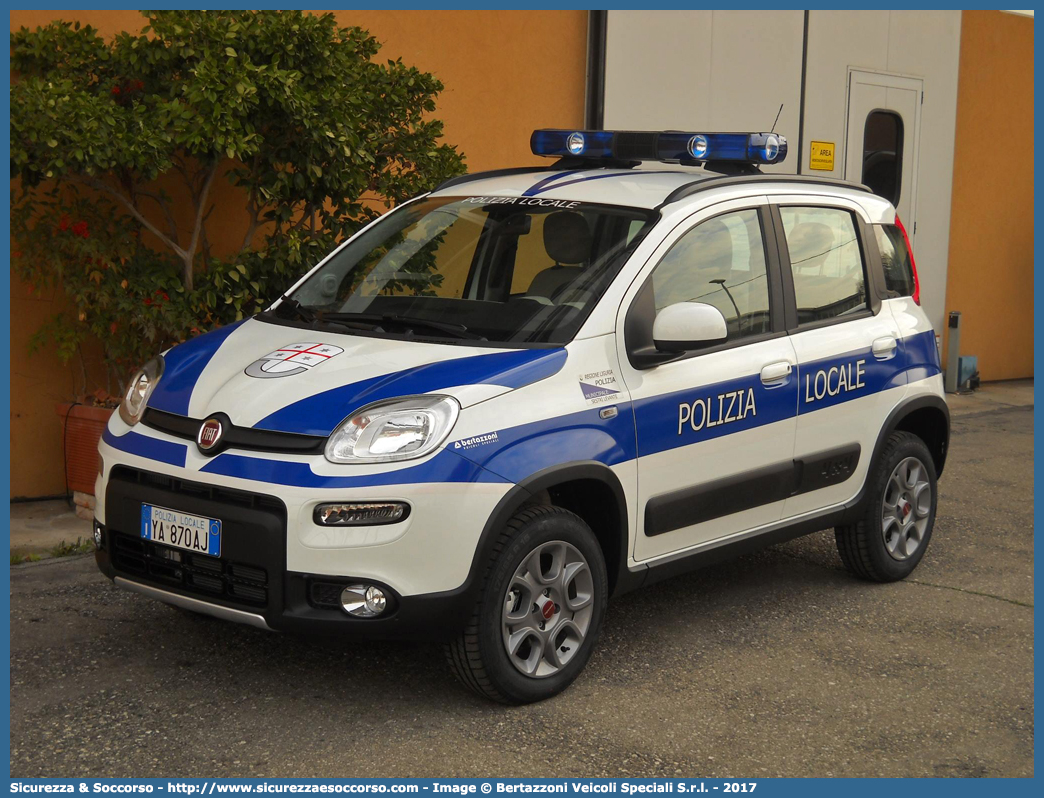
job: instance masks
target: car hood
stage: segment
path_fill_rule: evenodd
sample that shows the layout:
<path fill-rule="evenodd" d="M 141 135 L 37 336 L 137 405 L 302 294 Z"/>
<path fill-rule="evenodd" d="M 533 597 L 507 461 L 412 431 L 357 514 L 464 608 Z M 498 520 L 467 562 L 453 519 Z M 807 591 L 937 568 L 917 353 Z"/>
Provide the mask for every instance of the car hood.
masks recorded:
<path fill-rule="evenodd" d="M 455 396 L 464 407 L 551 376 L 562 368 L 567 356 L 565 348 L 507 349 L 397 340 L 326 332 L 251 319 L 197 337 L 164 353 L 165 370 L 147 404 L 150 408 L 200 419 L 217 412 L 226 414 L 236 426 L 314 435 L 328 435 L 351 413 L 372 401 L 436 391 Z"/>

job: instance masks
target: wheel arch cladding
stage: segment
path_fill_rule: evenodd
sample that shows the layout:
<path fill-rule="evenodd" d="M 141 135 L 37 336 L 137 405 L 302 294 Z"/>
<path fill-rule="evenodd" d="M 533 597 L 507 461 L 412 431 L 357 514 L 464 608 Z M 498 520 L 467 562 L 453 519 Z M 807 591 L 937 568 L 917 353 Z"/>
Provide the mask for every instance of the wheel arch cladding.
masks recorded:
<path fill-rule="evenodd" d="M 502 498 L 485 524 L 472 568 L 472 574 L 488 560 L 490 548 L 496 539 L 497 534 L 514 514 L 526 504 L 538 502 L 545 493 L 549 497 L 550 503 L 573 512 L 588 524 L 600 544 L 606 564 L 610 595 L 615 592 L 621 574 L 626 565 L 629 531 L 628 514 L 625 493 L 618 477 L 608 466 L 596 461 L 583 461 L 549 467 L 520 481 Z"/>
<path fill-rule="evenodd" d="M 895 431 L 902 431 L 911 433 L 922 439 L 932 455 L 937 477 L 942 475 L 947 457 L 950 432 L 949 410 L 944 399 L 935 394 L 915 398 L 895 408 L 884 426 L 875 451 L 875 458 L 890 434 Z"/>

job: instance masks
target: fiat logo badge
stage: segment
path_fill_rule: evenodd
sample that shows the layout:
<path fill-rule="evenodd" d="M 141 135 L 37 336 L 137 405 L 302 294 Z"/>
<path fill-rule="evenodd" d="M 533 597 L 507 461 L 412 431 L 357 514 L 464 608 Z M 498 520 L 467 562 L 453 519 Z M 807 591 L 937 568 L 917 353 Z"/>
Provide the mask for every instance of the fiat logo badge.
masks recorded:
<path fill-rule="evenodd" d="M 555 603 L 549 599 L 543 606 L 541 611 L 542 615 L 545 620 L 550 620 L 555 612 Z"/>
<path fill-rule="evenodd" d="M 197 445 L 201 452 L 206 453 L 211 451 L 220 443 L 223 432 L 223 425 L 217 418 L 209 418 L 203 422 L 198 432 L 196 441 Z"/>

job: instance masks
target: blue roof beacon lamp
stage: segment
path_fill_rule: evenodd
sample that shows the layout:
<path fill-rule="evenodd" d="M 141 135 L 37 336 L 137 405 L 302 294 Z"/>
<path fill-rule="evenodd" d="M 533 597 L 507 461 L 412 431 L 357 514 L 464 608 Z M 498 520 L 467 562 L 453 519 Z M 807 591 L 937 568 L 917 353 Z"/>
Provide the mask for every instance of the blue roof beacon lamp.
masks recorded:
<path fill-rule="evenodd" d="M 758 166 L 781 163 L 787 155 L 787 138 L 774 133 L 725 133 L 662 131 L 619 131 L 542 129 L 534 131 L 531 137 L 531 150 L 536 155 L 582 161 L 598 162 L 602 165 L 636 165 L 635 162 L 654 161 L 688 164 L 706 164 L 744 166 L 756 171 Z"/>

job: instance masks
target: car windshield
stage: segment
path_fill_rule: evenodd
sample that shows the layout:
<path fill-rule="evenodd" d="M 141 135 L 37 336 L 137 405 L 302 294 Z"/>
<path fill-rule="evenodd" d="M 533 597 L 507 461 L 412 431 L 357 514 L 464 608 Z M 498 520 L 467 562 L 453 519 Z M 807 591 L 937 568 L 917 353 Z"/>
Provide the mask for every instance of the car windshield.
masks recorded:
<path fill-rule="evenodd" d="M 393 212 L 339 250 L 271 312 L 278 318 L 398 337 L 511 344 L 562 344 L 571 340 L 634 247 L 657 218 L 653 211 L 533 197 L 457 197 L 419 200 Z"/>

